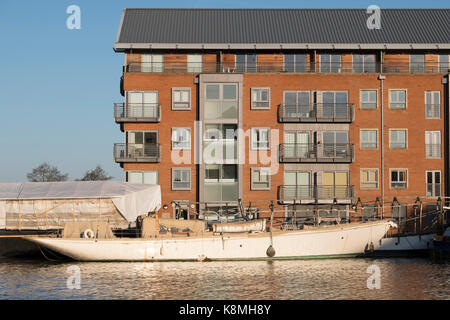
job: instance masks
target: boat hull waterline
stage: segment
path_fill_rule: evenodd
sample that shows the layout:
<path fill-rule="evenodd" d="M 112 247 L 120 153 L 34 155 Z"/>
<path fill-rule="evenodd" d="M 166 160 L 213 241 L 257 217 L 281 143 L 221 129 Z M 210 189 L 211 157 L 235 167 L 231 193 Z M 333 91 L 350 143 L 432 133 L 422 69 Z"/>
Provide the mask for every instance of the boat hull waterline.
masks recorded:
<path fill-rule="evenodd" d="M 300 259 L 313 258 L 354 257 L 363 254 L 371 245 L 379 241 L 386 233 L 390 227 L 395 227 L 395 223 L 388 221 L 343 225 L 335 227 L 321 227 L 314 230 L 289 231 L 282 231 L 274 232 L 272 237 L 267 233 L 236 235 L 229 235 L 160 239 L 75 239 L 30 237 L 26 239 L 53 251 L 78 261 L 187 261 L 232 260 Z M 276 253 L 270 258 L 267 253 L 268 248 L 272 245 Z"/>

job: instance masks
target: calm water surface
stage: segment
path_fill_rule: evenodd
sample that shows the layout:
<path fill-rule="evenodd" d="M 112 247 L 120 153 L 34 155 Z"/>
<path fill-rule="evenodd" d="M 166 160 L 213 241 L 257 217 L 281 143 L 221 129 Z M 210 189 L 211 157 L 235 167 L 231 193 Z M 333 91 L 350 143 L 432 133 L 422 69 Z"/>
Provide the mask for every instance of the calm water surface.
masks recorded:
<path fill-rule="evenodd" d="M 0 299 L 239 299 L 436 299 L 450 299 L 450 264 L 432 264 L 426 259 L 349 259 L 254 262 L 212 262 L 137 263 L 58 263 L 42 261 L 9 260 L 0 258 Z M 81 269 L 81 290 L 68 290 L 66 283 L 69 275 L 66 268 L 75 264 Z M 367 290 L 367 280 L 370 275 L 366 272 L 368 267 L 374 264 L 381 269 L 381 290 Z"/>

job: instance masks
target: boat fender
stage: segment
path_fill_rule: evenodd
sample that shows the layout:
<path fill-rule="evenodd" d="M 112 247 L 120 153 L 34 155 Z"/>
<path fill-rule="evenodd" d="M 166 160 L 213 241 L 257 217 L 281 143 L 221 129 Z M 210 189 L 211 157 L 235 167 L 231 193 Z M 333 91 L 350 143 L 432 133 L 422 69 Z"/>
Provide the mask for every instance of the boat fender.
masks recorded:
<path fill-rule="evenodd" d="M 369 250 L 372 254 L 374 251 L 374 245 L 372 241 L 369 246 Z"/>
<path fill-rule="evenodd" d="M 267 250 L 266 253 L 268 257 L 274 257 L 275 255 L 275 250 L 272 245 L 270 245 Z"/>
<path fill-rule="evenodd" d="M 84 238 L 92 238 L 90 239 L 94 238 L 95 234 L 94 234 L 93 230 L 89 229 L 86 229 L 84 232 Z"/>

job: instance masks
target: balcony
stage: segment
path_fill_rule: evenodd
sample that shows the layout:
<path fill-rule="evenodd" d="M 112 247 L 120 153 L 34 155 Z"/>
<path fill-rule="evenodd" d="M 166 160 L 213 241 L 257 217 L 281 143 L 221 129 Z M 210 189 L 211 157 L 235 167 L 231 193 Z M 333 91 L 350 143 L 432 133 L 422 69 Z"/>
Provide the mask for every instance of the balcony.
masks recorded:
<path fill-rule="evenodd" d="M 280 144 L 279 149 L 279 162 L 282 163 L 349 163 L 353 162 L 354 148 L 353 144 L 291 144 Z"/>
<path fill-rule="evenodd" d="M 132 162 L 141 162 L 156 163 L 160 162 L 161 149 L 159 144 L 133 144 L 115 143 L 114 146 L 114 154 L 115 162 L 119 163 Z"/>
<path fill-rule="evenodd" d="M 441 158 L 441 144 L 427 144 L 425 145 L 426 157 L 428 159 L 433 159 L 433 158 L 437 159 Z"/>
<path fill-rule="evenodd" d="M 319 203 L 327 204 L 338 203 L 351 203 L 354 197 L 354 186 L 345 185 L 341 186 L 335 185 L 282 185 L 278 187 L 278 200 L 283 203 L 300 203 L 304 204 Z"/>
<path fill-rule="evenodd" d="M 181 62 L 131 62 L 122 68 L 124 72 L 137 73 L 320 73 L 343 74 L 394 73 L 424 74 L 447 73 L 450 68 L 449 63 L 429 62 L 420 63 L 390 62 L 361 63 L 345 62 L 340 62 L 326 63 L 322 64 L 308 61 L 295 63 L 275 62 L 260 61 L 255 63 L 248 63 L 224 62 L 220 63 L 214 62 L 193 63 Z"/>
<path fill-rule="evenodd" d="M 301 122 L 304 123 L 351 123 L 353 120 L 353 104 L 343 103 L 316 103 L 312 104 L 280 104 L 278 107 L 278 120 L 282 123 L 297 123 Z"/>
<path fill-rule="evenodd" d="M 116 123 L 137 122 L 154 122 L 152 123 L 160 122 L 161 118 L 161 105 L 154 103 L 114 103 L 114 117 Z"/>

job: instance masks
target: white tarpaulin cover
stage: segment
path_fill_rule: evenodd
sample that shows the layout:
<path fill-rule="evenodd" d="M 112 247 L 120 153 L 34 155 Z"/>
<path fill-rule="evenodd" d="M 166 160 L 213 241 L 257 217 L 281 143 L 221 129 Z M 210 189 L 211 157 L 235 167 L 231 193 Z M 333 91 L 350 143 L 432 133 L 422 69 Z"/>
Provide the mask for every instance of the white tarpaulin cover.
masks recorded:
<path fill-rule="evenodd" d="M 0 222 L 4 219 L 6 208 L 6 200 L 38 200 L 71 199 L 100 199 L 110 198 L 122 216 L 129 221 L 135 221 L 138 216 L 150 212 L 159 210 L 161 206 L 161 190 L 159 185 L 134 184 L 130 183 L 111 181 L 73 181 L 69 182 L 37 182 L 15 183 L 0 183 Z"/>

